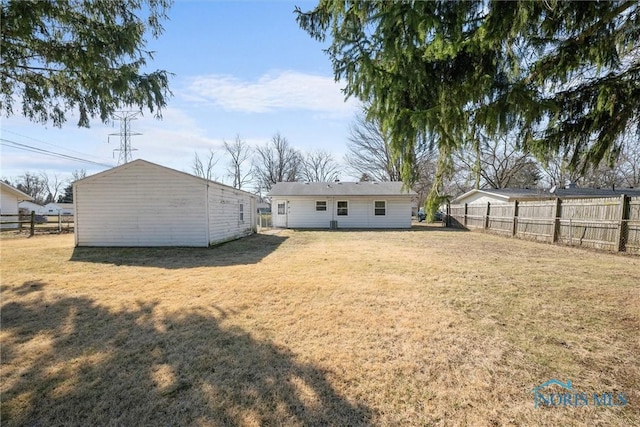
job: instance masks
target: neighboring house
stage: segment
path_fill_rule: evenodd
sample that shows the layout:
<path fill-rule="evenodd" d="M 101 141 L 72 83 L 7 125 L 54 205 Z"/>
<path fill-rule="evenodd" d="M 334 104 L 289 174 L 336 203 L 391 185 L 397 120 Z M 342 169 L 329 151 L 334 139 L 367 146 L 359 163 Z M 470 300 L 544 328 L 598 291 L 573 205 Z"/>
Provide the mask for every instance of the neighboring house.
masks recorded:
<path fill-rule="evenodd" d="M 402 182 L 370 182 L 311 182 L 281 182 L 274 185 L 269 193 L 271 199 L 273 227 L 289 228 L 411 228 L 412 198 L 416 193 L 412 191 L 404 191 Z"/>
<path fill-rule="evenodd" d="M 257 212 L 260 214 L 270 214 L 271 212 L 271 205 L 268 203 L 264 202 L 260 202 L 258 203 L 257 204 Z"/>
<path fill-rule="evenodd" d="M 19 211 L 18 203 L 22 201 L 33 201 L 32 197 L 14 187 L 3 182 L 0 182 L 0 220 L 3 224 L 0 224 L 0 229 L 15 229 L 19 228 L 19 224 L 16 222 L 20 219 L 18 215 Z"/>
<path fill-rule="evenodd" d="M 249 193 L 218 183 L 142 160 L 136 160 L 75 182 L 73 188 L 75 211 L 75 246 L 175 246 L 204 247 L 252 234 L 256 227 L 256 197 Z"/>
<path fill-rule="evenodd" d="M 23 210 L 29 213 L 33 211 L 35 214 L 40 215 L 44 214 L 44 206 L 41 205 L 31 201 L 20 201 L 18 204 L 20 210 Z"/>
<path fill-rule="evenodd" d="M 632 188 L 606 189 L 578 188 L 572 188 L 554 189 L 552 193 L 548 190 L 538 189 L 520 189 L 509 188 L 505 189 L 474 189 L 457 197 L 451 201 L 451 205 L 469 204 L 504 203 L 514 202 L 516 200 L 520 201 L 535 200 L 548 200 L 558 198 L 566 199 L 571 198 L 588 198 L 611 197 L 626 195 L 635 197 L 640 196 L 640 189 Z"/>
<path fill-rule="evenodd" d="M 50 202 L 44 206 L 44 215 L 56 215 L 60 214 L 65 215 L 74 215 L 74 203 L 60 203 Z"/>

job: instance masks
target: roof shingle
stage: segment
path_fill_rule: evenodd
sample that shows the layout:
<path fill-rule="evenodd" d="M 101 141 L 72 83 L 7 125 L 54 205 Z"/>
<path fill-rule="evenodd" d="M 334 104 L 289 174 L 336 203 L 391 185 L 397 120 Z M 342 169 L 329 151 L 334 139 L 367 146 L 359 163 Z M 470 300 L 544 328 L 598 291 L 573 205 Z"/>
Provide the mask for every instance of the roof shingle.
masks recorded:
<path fill-rule="evenodd" d="M 274 185 L 268 195 L 272 197 L 275 196 L 386 196 L 409 195 L 415 195 L 415 191 L 403 189 L 403 183 L 398 181 L 388 182 L 376 182 L 370 181 L 368 182 L 279 182 Z"/>

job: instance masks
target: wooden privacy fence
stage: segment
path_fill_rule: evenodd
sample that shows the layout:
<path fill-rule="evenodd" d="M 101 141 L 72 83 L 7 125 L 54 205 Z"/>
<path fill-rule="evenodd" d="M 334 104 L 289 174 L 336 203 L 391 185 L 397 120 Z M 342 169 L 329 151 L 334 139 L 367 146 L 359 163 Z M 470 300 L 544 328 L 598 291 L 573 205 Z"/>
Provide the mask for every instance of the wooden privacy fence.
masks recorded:
<path fill-rule="evenodd" d="M 510 203 L 492 203 L 453 205 L 448 205 L 447 226 L 474 229 L 480 229 L 510 236 L 553 243 L 640 254 L 640 197 L 623 196 L 606 198 L 562 199 L 534 201 L 517 201 Z"/>

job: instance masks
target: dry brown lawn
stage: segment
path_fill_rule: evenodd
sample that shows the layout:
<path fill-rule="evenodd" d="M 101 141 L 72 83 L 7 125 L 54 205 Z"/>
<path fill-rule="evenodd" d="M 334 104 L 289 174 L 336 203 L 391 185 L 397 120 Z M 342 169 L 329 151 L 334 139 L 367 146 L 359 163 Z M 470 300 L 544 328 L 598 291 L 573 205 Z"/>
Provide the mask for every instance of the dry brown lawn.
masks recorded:
<path fill-rule="evenodd" d="M 258 235 L 210 249 L 135 249 L 73 248 L 73 235 L 2 239 L 1 370 L 0 383 L 2 425 L 149 425 L 242 426 L 275 425 L 615 425 L 640 425 L 640 257 L 613 255 L 468 232 L 420 226 L 409 231 L 289 231 Z M 534 407 L 533 388 L 551 378 L 572 382 L 575 392 L 625 394 L 626 406 Z"/>

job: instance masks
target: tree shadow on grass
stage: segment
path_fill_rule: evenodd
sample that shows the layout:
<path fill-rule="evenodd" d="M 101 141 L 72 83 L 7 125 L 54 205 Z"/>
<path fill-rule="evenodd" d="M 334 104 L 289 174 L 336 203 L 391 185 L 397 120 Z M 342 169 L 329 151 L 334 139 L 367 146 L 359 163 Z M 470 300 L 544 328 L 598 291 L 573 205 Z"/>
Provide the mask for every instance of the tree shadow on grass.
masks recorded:
<path fill-rule="evenodd" d="M 227 313 L 216 308 L 162 316 L 154 303 L 140 303 L 136 309 L 112 311 L 87 298 L 67 297 L 50 303 L 32 295 L 28 298 L 6 303 L 1 308 L 3 335 L 1 353 L 3 366 L 1 391 L 3 425 L 330 425 L 370 425 L 373 414 L 366 406 L 350 402 L 333 388 L 328 379 L 328 372 L 312 364 L 299 362 L 291 352 L 270 342 L 257 340 L 240 328 L 223 325 Z"/>
<path fill-rule="evenodd" d="M 256 234 L 209 248 L 161 247 L 76 247 L 69 261 L 102 263 L 107 264 L 131 266 L 143 266 L 173 269 L 255 264 L 276 250 L 287 238 L 279 235 Z"/>

